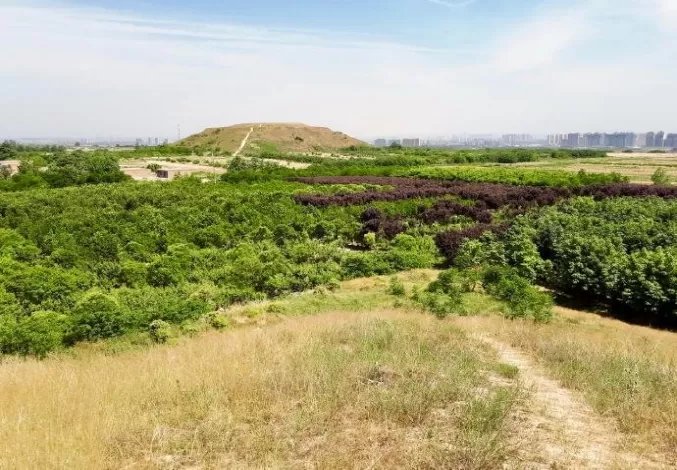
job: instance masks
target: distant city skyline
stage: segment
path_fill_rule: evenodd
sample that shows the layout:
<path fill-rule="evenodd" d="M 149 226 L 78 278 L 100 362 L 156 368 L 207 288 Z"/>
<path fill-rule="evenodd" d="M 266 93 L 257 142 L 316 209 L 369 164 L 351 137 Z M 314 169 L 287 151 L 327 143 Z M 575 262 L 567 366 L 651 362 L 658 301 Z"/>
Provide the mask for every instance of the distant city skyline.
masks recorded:
<path fill-rule="evenodd" d="M 677 133 L 662 131 L 651 131 L 647 132 L 586 132 L 543 134 L 519 133 L 514 134 L 466 133 L 431 136 L 427 135 L 415 136 L 410 132 L 405 138 L 393 134 L 375 139 L 355 136 L 378 147 L 384 147 L 395 143 L 407 148 L 434 146 L 440 147 L 449 146 L 512 147 L 538 146 L 545 147 L 580 148 L 632 148 L 665 149 L 671 150 L 677 148 Z M 29 138 L 0 136 L 0 141 L 11 140 L 28 144 L 52 144 L 70 146 L 78 145 L 83 146 L 149 146 L 172 143 L 177 140 L 158 136 L 141 137 L 107 137 Z"/>
<path fill-rule="evenodd" d="M 677 133 L 673 133 L 661 131 L 656 132 L 651 131 L 646 133 L 626 132 L 615 132 L 609 133 L 593 132 L 579 133 L 561 133 L 542 135 L 533 135 L 528 133 L 495 135 L 489 134 L 468 135 L 470 134 L 458 135 L 452 134 L 446 137 L 426 138 L 415 138 L 383 137 L 371 140 L 374 146 L 381 147 L 397 144 L 406 147 L 445 146 L 485 146 L 506 147 L 539 146 L 570 148 L 624 148 L 673 149 L 677 148 Z"/>

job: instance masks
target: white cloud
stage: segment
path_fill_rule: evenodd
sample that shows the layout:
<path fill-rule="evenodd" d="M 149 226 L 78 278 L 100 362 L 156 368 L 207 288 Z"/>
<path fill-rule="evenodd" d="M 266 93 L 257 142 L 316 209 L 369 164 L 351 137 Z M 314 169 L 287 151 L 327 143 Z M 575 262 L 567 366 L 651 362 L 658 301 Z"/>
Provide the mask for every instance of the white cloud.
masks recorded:
<path fill-rule="evenodd" d="M 512 72 L 530 69 L 549 65 L 560 61 L 563 53 L 583 42 L 592 31 L 588 6 L 571 6 L 567 9 L 548 11 L 524 22 L 505 37 L 500 37 L 495 49 L 494 62 L 499 69 Z"/>
<path fill-rule="evenodd" d="M 480 51 L 433 49 L 385 40 L 375 35 L 283 30 L 237 25 L 155 20 L 96 9 L 0 6 L 0 43 L 12 45 L 0 50 L 0 136 L 72 135 L 173 136 L 176 124 L 181 123 L 185 133 L 213 126 L 256 121 L 299 121 L 332 127 L 360 136 L 404 134 L 447 134 L 453 132 L 552 131 L 665 127 L 671 122 L 670 109 L 654 99 L 646 99 L 647 91 L 669 97 L 677 91 L 673 79 L 675 67 L 668 64 L 648 75 L 637 68 L 637 58 L 620 54 L 591 62 L 578 60 L 578 52 L 595 44 L 594 11 L 583 9 L 545 11 L 491 36 Z"/>

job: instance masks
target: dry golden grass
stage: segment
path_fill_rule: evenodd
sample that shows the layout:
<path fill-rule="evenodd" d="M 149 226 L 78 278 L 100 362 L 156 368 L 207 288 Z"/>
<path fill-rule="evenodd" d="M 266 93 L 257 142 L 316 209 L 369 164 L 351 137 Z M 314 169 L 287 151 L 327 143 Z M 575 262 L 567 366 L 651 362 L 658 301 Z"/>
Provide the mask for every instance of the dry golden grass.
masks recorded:
<path fill-rule="evenodd" d="M 346 281 L 337 293 L 322 292 L 233 308 L 227 312 L 242 326 L 222 333 L 212 331 L 195 338 L 181 338 L 172 346 L 127 348 L 122 342 L 81 347 L 42 362 L 13 359 L 0 364 L 0 469 L 107 468 L 152 469 L 267 468 L 423 468 L 491 469 L 496 468 L 588 468 L 567 466 L 566 462 L 594 462 L 604 453 L 600 468 L 650 468 L 677 467 L 677 334 L 629 325 L 583 312 L 557 309 L 558 318 L 547 326 L 493 316 L 497 303 L 482 294 L 470 294 L 467 300 L 479 316 L 441 321 L 408 307 L 408 301 L 387 295 L 388 276 Z M 421 270 L 398 275 L 408 291 L 435 278 L 437 271 Z M 582 446 L 563 437 L 591 436 Z"/>
<path fill-rule="evenodd" d="M 61 357 L 45 361 L 13 361 L 0 365 L 0 443 L 0 468 L 22 469 L 177 468 L 497 468 L 512 450 L 505 446 L 509 412 L 520 396 L 514 382 L 495 384 L 487 371 L 502 369 L 490 349 L 467 336 L 449 322 L 441 322 L 420 313 L 391 310 L 386 311 L 342 312 L 295 318 L 264 328 L 245 328 L 223 333 L 210 333 L 175 345 L 109 356 L 94 353 L 77 358 Z"/>
<path fill-rule="evenodd" d="M 298 123 L 251 123 L 219 128 L 210 128 L 182 140 L 178 143 L 189 147 L 204 146 L 215 146 L 221 150 L 235 152 L 250 130 L 253 129 L 244 153 L 253 148 L 266 144 L 274 146 L 277 150 L 291 152 L 300 152 L 313 151 L 319 149 L 342 149 L 353 145 L 362 146 L 367 144 L 345 134 L 321 127 L 314 127 Z"/>
<path fill-rule="evenodd" d="M 497 317 L 458 319 L 459 324 L 472 331 L 480 331 L 528 353 L 566 388 L 580 391 L 596 411 L 602 416 L 614 418 L 619 430 L 626 436 L 625 447 L 639 454 L 659 454 L 666 464 L 677 466 L 677 334 L 628 324 L 589 313 L 557 308 L 559 319 L 551 324 L 541 325 L 519 321 L 510 322 Z"/>

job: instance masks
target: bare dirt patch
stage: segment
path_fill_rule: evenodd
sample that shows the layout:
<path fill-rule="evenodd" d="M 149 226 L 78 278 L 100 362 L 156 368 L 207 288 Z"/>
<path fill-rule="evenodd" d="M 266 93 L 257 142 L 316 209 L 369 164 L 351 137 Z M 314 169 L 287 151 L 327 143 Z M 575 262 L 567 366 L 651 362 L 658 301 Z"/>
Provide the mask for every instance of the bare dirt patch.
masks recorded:
<path fill-rule="evenodd" d="M 181 175 L 186 176 L 197 174 L 219 175 L 225 173 L 225 169 L 205 164 L 187 163 L 171 162 L 166 160 L 154 159 L 142 159 L 138 160 L 132 160 L 122 161 L 120 167 L 123 172 L 138 181 L 161 181 L 162 179 L 158 178 L 155 173 L 147 168 L 149 164 L 155 164 L 159 165 L 164 169 L 170 170 L 173 176 Z"/>

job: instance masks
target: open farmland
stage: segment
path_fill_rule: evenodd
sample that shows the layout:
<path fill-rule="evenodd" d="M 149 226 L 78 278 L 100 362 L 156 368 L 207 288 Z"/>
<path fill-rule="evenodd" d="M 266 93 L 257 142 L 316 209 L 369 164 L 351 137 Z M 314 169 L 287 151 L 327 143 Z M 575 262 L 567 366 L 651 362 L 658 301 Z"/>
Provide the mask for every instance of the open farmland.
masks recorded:
<path fill-rule="evenodd" d="M 663 168 L 672 181 L 677 181 L 677 154 L 671 153 L 660 153 L 656 154 L 646 153 L 611 153 L 608 158 L 594 158 L 583 161 L 578 160 L 545 161 L 520 163 L 519 166 L 549 170 L 562 170 L 575 172 L 582 171 L 594 173 L 617 173 L 629 177 L 632 182 L 649 184 L 652 176 L 659 168 Z"/>

